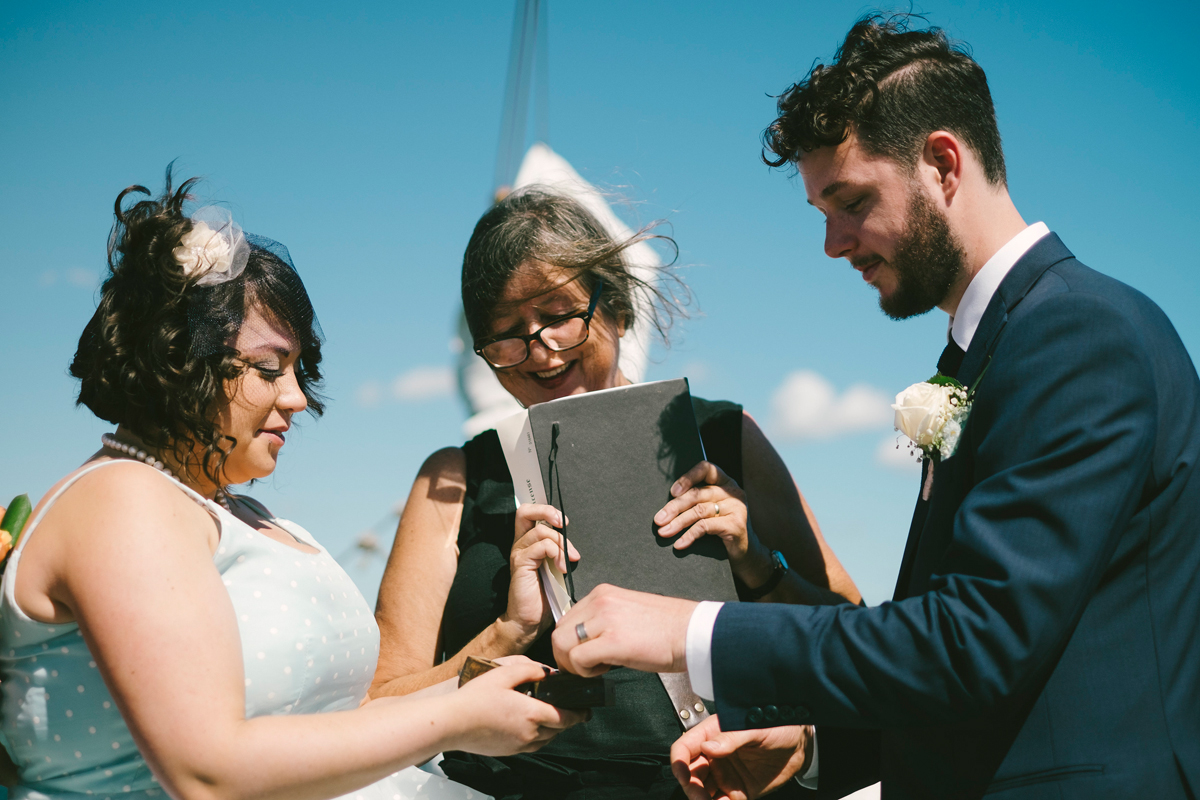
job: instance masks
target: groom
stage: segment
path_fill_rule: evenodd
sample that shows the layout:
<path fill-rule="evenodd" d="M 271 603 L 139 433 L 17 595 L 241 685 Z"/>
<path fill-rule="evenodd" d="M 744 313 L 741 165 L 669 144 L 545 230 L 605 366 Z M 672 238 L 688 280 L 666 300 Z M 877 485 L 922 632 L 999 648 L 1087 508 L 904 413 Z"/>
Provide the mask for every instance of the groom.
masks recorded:
<path fill-rule="evenodd" d="M 1166 316 L 1141 293 L 1085 267 L 1043 223 L 1028 225 L 1011 201 L 990 92 L 982 68 L 937 30 L 909 30 L 903 19 L 863 18 L 851 30 L 834 58 L 785 93 L 765 138 L 777 161 L 797 165 L 810 203 L 825 217 L 827 256 L 846 259 L 878 292 L 881 309 L 898 320 L 941 308 L 951 319 L 938 370 L 975 391 L 956 451 L 935 463 L 927 459 L 893 601 L 874 608 L 695 603 L 601 586 L 572 609 L 552 636 L 560 665 L 585 675 L 619 664 L 656 672 L 688 669 L 695 692 L 716 702 L 721 733 L 711 720 L 685 735 L 673 750 L 678 775 L 693 799 L 736 789 L 751 797 L 793 778 L 831 799 L 882 779 L 884 798 L 971 798 L 998 791 L 997 798 L 1196 798 L 1200 793 L 1200 388 L 1195 368 Z"/>

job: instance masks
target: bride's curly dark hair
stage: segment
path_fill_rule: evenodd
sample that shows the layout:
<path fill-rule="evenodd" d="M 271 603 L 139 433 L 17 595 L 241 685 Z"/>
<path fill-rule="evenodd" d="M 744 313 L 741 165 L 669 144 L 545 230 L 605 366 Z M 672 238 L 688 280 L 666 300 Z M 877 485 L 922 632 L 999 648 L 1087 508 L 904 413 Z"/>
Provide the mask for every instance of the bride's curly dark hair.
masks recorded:
<path fill-rule="evenodd" d="M 198 469 L 212 482 L 223 486 L 222 472 L 226 456 L 237 443 L 214 422 L 217 408 L 226 398 L 226 382 L 237 379 L 245 369 L 231 345 L 248 307 L 284 325 L 302 345 L 295 376 L 314 416 L 322 414 L 319 326 L 303 285 L 292 267 L 267 250 L 253 246 L 241 277 L 215 286 L 196 286 L 196 278 L 187 278 L 173 252 L 193 225 L 182 209 L 197 178 L 192 178 L 172 189 L 172 168 L 167 166 L 164 192 L 157 198 L 141 200 L 123 209 L 127 195 L 152 193 L 140 184 L 128 187 L 116 197 L 114 222 L 108 245 L 108 275 L 101 287 L 98 307 L 82 333 L 69 373 L 81 381 L 77 401 L 104 420 L 128 427 L 153 450 L 170 452 L 189 472 Z M 219 346 L 197 346 L 195 332 L 198 308 L 206 320 L 217 320 Z M 211 325 L 204 338 L 213 340 Z"/>

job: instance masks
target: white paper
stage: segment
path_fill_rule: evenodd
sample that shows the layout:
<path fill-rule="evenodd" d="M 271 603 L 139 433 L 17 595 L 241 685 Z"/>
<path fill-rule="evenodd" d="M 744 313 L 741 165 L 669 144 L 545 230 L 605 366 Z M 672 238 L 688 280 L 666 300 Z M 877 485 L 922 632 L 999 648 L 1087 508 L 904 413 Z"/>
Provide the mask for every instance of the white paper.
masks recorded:
<path fill-rule="evenodd" d="M 496 429 L 513 483 L 516 505 L 531 503 L 546 504 L 546 497 L 540 469 L 540 465 L 527 410 L 523 410 L 497 422 Z M 572 605 L 564 576 L 551 559 L 545 559 L 539 568 L 542 586 L 556 623 Z"/>

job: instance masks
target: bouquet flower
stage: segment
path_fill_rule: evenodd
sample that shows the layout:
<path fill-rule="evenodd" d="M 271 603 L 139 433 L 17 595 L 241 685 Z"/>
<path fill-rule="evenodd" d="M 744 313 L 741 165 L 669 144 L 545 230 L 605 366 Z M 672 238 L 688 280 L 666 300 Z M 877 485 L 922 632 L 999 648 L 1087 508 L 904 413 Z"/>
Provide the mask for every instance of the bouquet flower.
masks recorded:
<path fill-rule="evenodd" d="M 20 495 L 12 500 L 7 508 L 0 507 L 0 572 L 8 556 L 22 532 L 31 512 L 31 505 L 27 495 Z"/>

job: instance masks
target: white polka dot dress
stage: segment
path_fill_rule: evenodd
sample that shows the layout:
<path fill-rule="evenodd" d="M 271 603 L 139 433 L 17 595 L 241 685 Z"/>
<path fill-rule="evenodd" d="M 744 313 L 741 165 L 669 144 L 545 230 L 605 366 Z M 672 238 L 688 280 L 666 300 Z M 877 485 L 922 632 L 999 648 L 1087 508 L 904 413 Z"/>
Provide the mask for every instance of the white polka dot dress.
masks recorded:
<path fill-rule="evenodd" d="M 274 520 L 278 526 L 320 552 L 306 553 L 273 540 L 176 482 L 215 516 L 223 529 L 214 562 L 230 595 L 237 617 L 243 653 L 247 717 L 275 714 L 309 714 L 357 708 L 370 684 L 378 656 L 379 636 L 374 617 L 355 585 L 331 556 L 303 528 L 284 520 Z M 75 624 L 50 625 L 30 619 L 15 603 L 14 586 L 21 550 L 32 534 L 44 510 L 29 525 L 5 571 L 0 606 L 0 737 L 20 771 L 21 785 L 9 795 L 15 800 L 65 799 L 88 800 L 166 796 L 143 760 Z M 412 767 L 346 796 L 347 800 L 464 800 L 484 797 L 468 788 Z M 99 463 L 80 472 L 59 490 L 59 496 L 85 473 L 113 461 Z"/>

